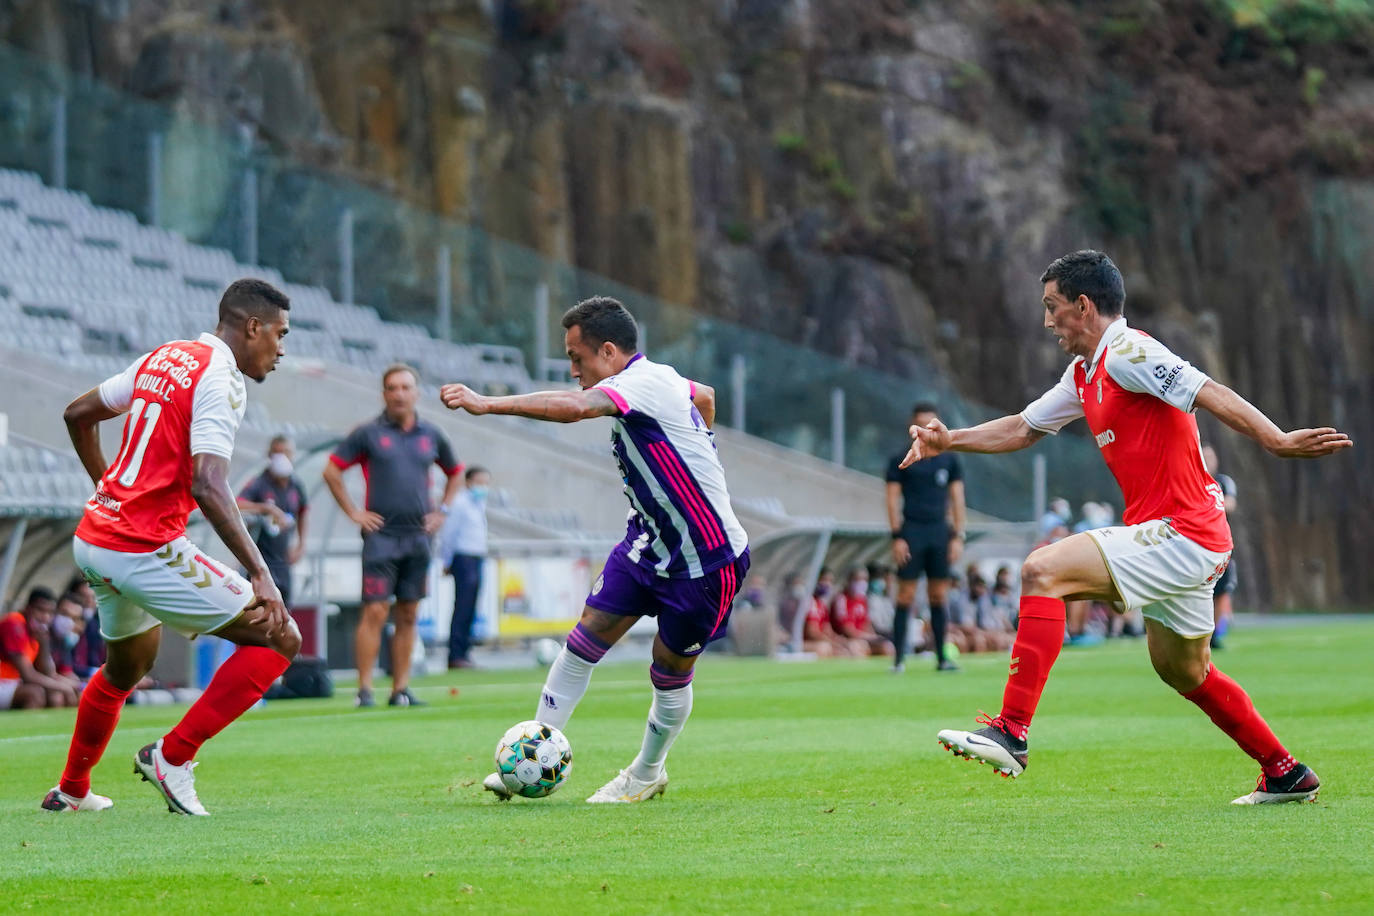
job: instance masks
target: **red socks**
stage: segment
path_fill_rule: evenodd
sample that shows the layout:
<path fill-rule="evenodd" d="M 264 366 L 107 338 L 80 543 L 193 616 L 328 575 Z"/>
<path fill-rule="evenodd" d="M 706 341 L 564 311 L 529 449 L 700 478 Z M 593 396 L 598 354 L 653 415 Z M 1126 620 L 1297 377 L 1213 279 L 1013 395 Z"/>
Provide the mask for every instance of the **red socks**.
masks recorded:
<path fill-rule="evenodd" d="M 1010 674 L 1004 692 L 1001 717 L 1013 734 L 1024 740 L 1050 671 L 1062 648 L 1066 616 L 1065 603 L 1060 599 L 1042 596 L 1024 596 L 1020 599 L 1017 633 L 1011 653 Z"/>
<path fill-rule="evenodd" d="M 253 646 L 240 646 L 216 673 L 205 692 L 187 712 L 180 722 L 163 738 L 162 753 L 170 764 L 178 766 L 191 760 L 205 741 L 214 736 L 257 702 L 271 685 L 288 668 L 289 660 L 272 649 Z"/>
<path fill-rule="evenodd" d="M 131 691 L 118 689 L 107 681 L 102 667 L 92 677 L 81 695 L 67 763 L 59 785 L 62 792 L 75 798 L 85 797 L 90 791 L 90 772 L 99 761 L 116 726 L 125 701 Z"/>
<path fill-rule="evenodd" d="M 1201 708 L 1217 726 L 1233 739 L 1244 752 L 1260 763 L 1265 777 L 1279 777 L 1287 774 L 1295 762 L 1257 711 L 1248 695 L 1238 684 L 1213 666 L 1209 666 L 1208 672 L 1201 685 L 1183 696 Z"/>

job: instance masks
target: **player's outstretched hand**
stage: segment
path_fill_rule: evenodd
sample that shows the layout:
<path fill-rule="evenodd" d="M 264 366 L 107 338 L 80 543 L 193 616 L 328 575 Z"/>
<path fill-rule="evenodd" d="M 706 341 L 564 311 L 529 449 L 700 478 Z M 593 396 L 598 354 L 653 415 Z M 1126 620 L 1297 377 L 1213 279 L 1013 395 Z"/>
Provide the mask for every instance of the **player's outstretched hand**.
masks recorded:
<path fill-rule="evenodd" d="M 933 457 L 949 450 L 952 443 L 949 431 L 945 424 L 936 418 L 924 427 L 913 425 L 908 429 L 913 441 L 912 446 L 898 467 L 905 468 L 918 461 Z"/>
<path fill-rule="evenodd" d="M 1334 454 L 1347 448 L 1353 447 L 1353 442 L 1348 435 L 1333 428 L 1296 429 L 1285 433 L 1277 445 L 1270 448 L 1271 453 L 1279 457 L 1311 459 Z"/>
<path fill-rule="evenodd" d="M 265 624 L 268 635 L 284 630 L 289 626 L 290 618 L 286 610 L 281 593 L 269 574 L 264 573 L 251 578 L 250 582 L 253 588 L 254 600 L 245 608 L 247 624 L 256 625 Z"/>
<path fill-rule="evenodd" d="M 445 406 L 454 410 L 461 409 L 473 415 L 482 415 L 486 413 L 485 398 L 462 383 L 452 383 L 443 386 L 440 390 L 440 397 Z"/>

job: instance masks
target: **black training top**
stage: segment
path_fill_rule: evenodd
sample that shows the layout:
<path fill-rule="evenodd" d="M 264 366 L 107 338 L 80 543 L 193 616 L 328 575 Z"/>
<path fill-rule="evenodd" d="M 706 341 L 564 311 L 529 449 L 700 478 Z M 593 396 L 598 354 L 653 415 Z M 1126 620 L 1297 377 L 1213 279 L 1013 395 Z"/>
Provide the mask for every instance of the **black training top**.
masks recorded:
<path fill-rule="evenodd" d="M 308 499 L 304 487 L 293 474 L 284 483 L 280 482 L 267 470 L 244 486 L 238 497 L 253 502 L 270 503 L 297 521 L 308 506 Z M 257 534 L 256 542 L 265 561 L 269 567 L 279 568 L 286 566 L 290 546 L 294 533 L 294 529 L 281 529 L 273 536 L 265 526 Z"/>
<path fill-rule="evenodd" d="M 963 479 L 961 462 L 955 454 L 946 452 L 937 456 L 919 461 L 904 469 L 898 467 L 906 455 L 905 451 L 893 458 L 889 464 L 886 476 L 887 482 L 900 484 L 903 498 L 903 518 L 905 522 L 920 524 L 945 522 L 947 513 L 949 483 Z"/>
<path fill-rule="evenodd" d="M 366 483 L 365 508 L 382 516 L 384 520 L 383 534 L 410 534 L 423 530 L 424 516 L 435 509 L 430 493 L 429 467 L 436 463 L 449 477 L 461 473 L 462 468 L 448 439 L 438 427 L 418 417 L 410 429 L 405 431 L 384 413 L 358 426 L 336 447 L 329 460 L 343 470 L 355 464 L 361 465 Z"/>

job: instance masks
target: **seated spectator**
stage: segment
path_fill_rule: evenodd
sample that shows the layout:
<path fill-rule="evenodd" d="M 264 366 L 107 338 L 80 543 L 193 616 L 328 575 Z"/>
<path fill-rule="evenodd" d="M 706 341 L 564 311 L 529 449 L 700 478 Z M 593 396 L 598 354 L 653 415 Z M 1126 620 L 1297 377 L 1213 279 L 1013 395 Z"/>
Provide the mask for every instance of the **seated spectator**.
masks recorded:
<path fill-rule="evenodd" d="M 51 625 L 57 603 L 52 592 L 44 587 L 36 587 L 30 593 L 22 611 L 11 613 L 0 620 L 0 709 L 24 709 L 75 706 L 77 702 L 77 691 L 73 681 L 57 674 L 51 652 Z"/>
<path fill-rule="evenodd" d="M 1014 640 L 1015 630 L 1005 605 L 999 605 L 993 598 L 992 591 L 981 575 L 974 572 L 969 577 L 969 599 L 974 612 L 972 641 L 974 651 L 1004 651 L 1010 648 Z"/>
<path fill-rule="evenodd" d="M 1013 572 L 1011 566 L 1003 565 L 997 569 L 992 589 L 992 600 L 994 604 L 1006 610 L 1009 621 L 1014 625 L 1019 601 L 1018 591 L 1013 580 Z"/>
<path fill-rule="evenodd" d="M 894 654 L 893 644 L 877 633 L 870 623 L 868 605 L 869 577 L 866 568 L 856 567 L 849 571 L 844 588 L 835 595 L 830 606 L 830 621 L 832 629 L 837 635 L 850 641 L 851 646 L 862 642 L 866 654 L 876 656 L 890 656 Z"/>
<path fill-rule="evenodd" d="M 801 648 L 792 644 L 798 615 L 804 613 L 803 609 L 809 607 L 809 599 L 800 573 L 793 572 L 786 574 L 777 601 L 778 646 L 790 650 L 796 650 Z"/>
<path fill-rule="evenodd" d="M 51 651 L 56 672 L 63 676 L 80 678 L 75 669 L 75 651 L 85 634 L 86 622 L 82 605 L 79 597 L 69 592 L 58 599 L 55 614 L 50 625 L 51 641 Z"/>
<path fill-rule="evenodd" d="M 811 598 L 810 608 L 805 619 L 803 634 L 803 650 L 814 653 L 819 657 L 863 657 L 868 655 L 867 643 L 851 641 L 834 632 L 830 622 L 829 600 L 834 586 L 834 575 L 828 568 L 822 568 Z"/>
<path fill-rule="evenodd" d="M 895 616 L 895 607 L 892 597 L 895 580 L 892 568 L 872 563 L 868 568 L 869 580 L 868 609 L 869 621 L 875 631 L 883 636 L 891 638 Z"/>
<path fill-rule="evenodd" d="M 78 572 L 68 583 L 66 592 L 79 598 L 83 611 L 82 636 L 73 651 L 73 670 L 79 678 L 88 679 L 106 661 L 106 648 L 100 629 L 96 597 L 90 583 L 86 581 L 84 575 Z"/>

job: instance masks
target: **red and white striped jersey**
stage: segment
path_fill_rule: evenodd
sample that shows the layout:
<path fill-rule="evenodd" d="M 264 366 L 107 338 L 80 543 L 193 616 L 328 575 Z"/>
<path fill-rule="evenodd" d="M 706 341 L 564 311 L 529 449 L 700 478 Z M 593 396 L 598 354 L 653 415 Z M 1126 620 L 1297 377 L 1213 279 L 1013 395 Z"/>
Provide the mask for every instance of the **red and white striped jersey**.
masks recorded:
<path fill-rule="evenodd" d="M 1108 326 L 1090 364 L 1080 357 L 1071 363 L 1056 386 L 1026 407 L 1020 416 L 1035 430 L 1053 434 L 1077 417 L 1085 417 L 1099 447 L 1126 500 L 1123 522 L 1128 525 L 1156 519 L 1167 519 L 1178 532 L 1211 551 L 1226 552 L 1232 549 L 1231 533 L 1225 516 L 1222 489 L 1204 469 L 1193 402 L 1209 377 L 1144 332 L 1128 327 L 1123 317 Z"/>
<path fill-rule="evenodd" d="M 146 552 L 159 548 L 185 533 L 188 515 L 196 505 L 191 491 L 193 454 L 209 454 L 231 458 L 235 436 L 246 409 L 246 386 L 229 346 L 220 338 L 207 332 L 194 341 L 180 340 L 164 344 L 101 384 L 98 393 L 107 408 L 128 413 L 118 454 L 99 482 L 75 534 L 89 544 L 120 552 Z"/>

